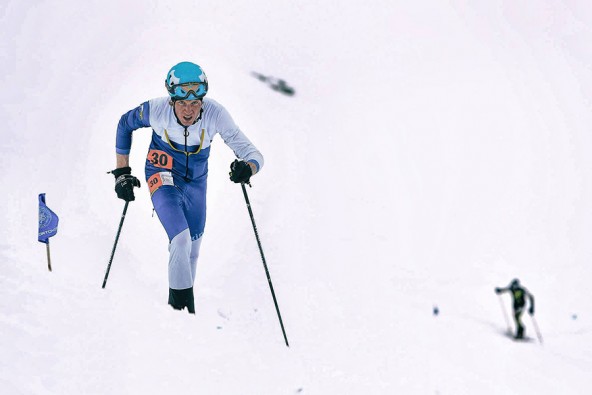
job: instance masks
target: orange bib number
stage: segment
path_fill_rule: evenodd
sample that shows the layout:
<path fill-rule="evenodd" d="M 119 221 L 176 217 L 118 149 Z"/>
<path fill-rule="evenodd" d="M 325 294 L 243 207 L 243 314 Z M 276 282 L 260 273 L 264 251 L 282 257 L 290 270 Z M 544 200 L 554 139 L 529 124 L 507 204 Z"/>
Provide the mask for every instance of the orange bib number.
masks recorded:
<path fill-rule="evenodd" d="M 170 155 L 163 151 L 159 150 L 151 149 L 148 154 L 147 159 L 153 166 L 170 170 L 173 166 L 173 159 Z"/>
<path fill-rule="evenodd" d="M 163 185 L 174 185 L 172 174 L 169 172 L 160 172 L 152 175 L 147 181 L 150 192 L 151 195 Z"/>

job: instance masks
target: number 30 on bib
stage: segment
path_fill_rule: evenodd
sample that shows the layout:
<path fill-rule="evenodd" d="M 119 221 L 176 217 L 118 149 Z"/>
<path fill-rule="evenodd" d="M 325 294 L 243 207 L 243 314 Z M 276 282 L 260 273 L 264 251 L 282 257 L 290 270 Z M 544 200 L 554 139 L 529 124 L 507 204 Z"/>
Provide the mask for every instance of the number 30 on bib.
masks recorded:
<path fill-rule="evenodd" d="M 173 166 L 173 159 L 170 155 L 165 152 L 160 150 L 150 149 L 148 153 L 147 160 L 155 167 L 171 170 Z"/>
<path fill-rule="evenodd" d="M 174 186 L 174 180 L 171 172 L 162 171 L 164 172 L 154 173 L 152 176 L 148 178 L 147 182 L 151 195 L 155 193 L 161 186 L 166 185 Z"/>

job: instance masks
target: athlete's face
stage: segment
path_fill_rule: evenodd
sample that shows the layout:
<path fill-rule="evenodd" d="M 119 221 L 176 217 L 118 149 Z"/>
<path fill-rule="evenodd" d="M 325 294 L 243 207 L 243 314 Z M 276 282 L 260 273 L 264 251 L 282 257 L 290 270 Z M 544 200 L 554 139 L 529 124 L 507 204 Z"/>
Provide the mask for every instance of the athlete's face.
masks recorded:
<path fill-rule="evenodd" d="M 199 115 L 202 105 L 202 100 L 178 100 L 174 102 L 174 110 L 180 122 L 184 126 L 191 126 L 195 122 Z"/>

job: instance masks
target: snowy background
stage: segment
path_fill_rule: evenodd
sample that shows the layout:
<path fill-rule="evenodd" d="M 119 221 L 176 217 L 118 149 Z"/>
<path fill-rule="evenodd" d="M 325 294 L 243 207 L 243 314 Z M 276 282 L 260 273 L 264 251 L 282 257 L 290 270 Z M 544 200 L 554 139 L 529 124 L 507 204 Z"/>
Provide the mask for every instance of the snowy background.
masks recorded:
<path fill-rule="evenodd" d="M 0 236 L 0 393 L 5 394 L 548 394 L 587 394 L 592 384 L 592 154 L 592 50 L 592 4 L 588 1 L 371 1 L 366 3 L 319 0 L 264 2 L 5 0 L 0 6 L 1 155 Z M 228 181 L 228 167 L 234 156 L 218 137 L 213 143 L 210 164 L 207 225 L 196 280 L 196 316 L 167 307 L 167 237 L 152 209 L 146 185 L 136 192 L 137 200 L 130 205 L 106 289 L 100 289 L 123 206 L 113 190 L 115 128 L 121 114 L 148 99 L 166 95 L 162 82 L 171 65 L 186 59 L 204 67 L 210 82 L 209 96 L 221 102 L 266 157 L 265 169 L 253 179 L 249 193 L 291 348 L 285 346 L 240 187 Z M 504 286 L 517 276 L 537 298 L 537 320 L 545 342 L 514 343 L 505 336 L 506 324 L 494 286 Z M 38 193 L 60 217 L 59 235 L 51 239 L 53 273 L 47 270 L 45 245 L 37 242 Z M 130 161 L 135 174 L 141 179 L 151 130 L 136 131 Z M 283 78 L 297 90 L 294 97 L 283 96 L 251 76 L 252 71 Z M 530 317 L 524 316 L 528 336 L 536 337 Z M 502 299 L 509 312 L 509 296 Z"/>

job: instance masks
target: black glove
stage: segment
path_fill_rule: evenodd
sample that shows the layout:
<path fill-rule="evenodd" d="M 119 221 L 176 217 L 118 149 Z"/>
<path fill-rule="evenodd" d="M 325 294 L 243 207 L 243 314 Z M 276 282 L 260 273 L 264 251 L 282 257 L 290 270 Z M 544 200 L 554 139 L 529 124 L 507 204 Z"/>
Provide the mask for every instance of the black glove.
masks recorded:
<path fill-rule="evenodd" d="M 500 294 L 501 292 L 501 288 L 497 287 L 496 286 L 495 291 L 496 294 Z"/>
<path fill-rule="evenodd" d="M 230 180 L 236 183 L 248 183 L 250 178 L 252 175 L 252 170 L 250 166 L 247 162 L 243 161 L 236 160 L 230 164 L 230 170 L 231 168 L 230 176 Z"/>
<path fill-rule="evenodd" d="M 534 307 L 531 307 L 528 312 L 531 316 L 534 315 Z"/>
<path fill-rule="evenodd" d="M 135 177 L 131 175 L 131 167 L 121 167 L 123 168 L 118 168 L 110 172 L 114 175 L 116 181 L 115 188 L 118 198 L 122 199 L 128 202 L 136 200 L 133 191 L 133 187 L 140 187 L 140 181 Z"/>

